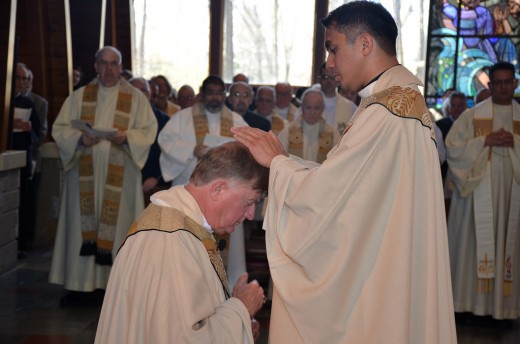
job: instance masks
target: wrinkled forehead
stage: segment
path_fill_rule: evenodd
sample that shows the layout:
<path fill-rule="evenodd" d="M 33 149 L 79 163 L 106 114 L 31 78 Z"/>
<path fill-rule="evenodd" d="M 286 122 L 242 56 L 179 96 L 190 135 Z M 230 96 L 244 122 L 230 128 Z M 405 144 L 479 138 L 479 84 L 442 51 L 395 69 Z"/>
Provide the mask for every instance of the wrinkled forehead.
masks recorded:
<path fill-rule="evenodd" d="M 230 90 L 230 92 L 234 93 L 235 92 L 246 93 L 251 94 L 252 92 L 251 88 L 245 85 L 241 84 L 236 84 L 235 86 L 234 84 Z"/>
<path fill-rule="evenodd" d="M 110 61 L 109 62 L 115 61 L 119 63 L 121 62 L 119 58 L 119 55 L 114 51 L 110 49 L 105 49 L 100 52 L 98 60 Z"/>
<path fill-rule="evenodd" d="M 304 95 L 304 96 L 302 100 L 302 105 L 307 106 L 313 106 L 320 105 L 320 106 L 324 104 L 324 100 L 320 93 L 318 92 L 309 92 Z"/>

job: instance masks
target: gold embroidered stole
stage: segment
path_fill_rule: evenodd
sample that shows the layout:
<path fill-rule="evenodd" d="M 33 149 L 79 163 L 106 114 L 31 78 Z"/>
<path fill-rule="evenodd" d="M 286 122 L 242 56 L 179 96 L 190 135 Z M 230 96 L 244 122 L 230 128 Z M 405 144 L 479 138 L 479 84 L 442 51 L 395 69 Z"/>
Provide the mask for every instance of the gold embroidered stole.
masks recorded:
<path fill-rule="evenodd" d="M 485 174 L 482 180 L 472 193 L 474 209 L 477 261 L 477 274 L 478 278 L 477 293 L 490 294 L 493 290 L 493 282 L 495 278 L 495 257 L 496 253 L 495 246 L 494 220 L 492 194 L 491 169 L 492 147 L 486 147 L 489 149 L 488 160 L 486 164 Z M 512 292 L 513 271 L 515 244 L 519 219 L 518 208 L 520 204 L 520 187 L 513 179 L 510 200 L 510 205 L 505 246 L 503 277 L 504 281 L 503 292 L 504 296 L 511 296 Z M 493 132 L 493 102 L 486 102 L 475 109 L 473 121 L 474 137 L 484 137 Z M 520 135 L 520 121 L 512 119 L 513 134 Z M 513 115 L 515 107 L 513 103 Z"/>
<path fill-rule="evenodd" d="M 196 139 L 197 144 L 203 144 L 205 136 L 209 133 L 209 128 L 208 121 L 204 106 L 202 103 L 197 103 L 192 108 L 193 121 Z M 230 130 L 233 126 L 233 116 L 230 110 L 225 106 L 223 105 L 220 116 L 220 135 L 226 137 L 234 137 Z M 225 234 L 221 235 L 215 235 L 218 240 L 226 240 L 227 244 L 223 252 L 222 253 L 225 266 L 227 266 L 227 262 L 229 250 L 229 234 Z"/>
<path fill-rule="evenodd" d="M 98 225 L 95 210 L 94 166 L 91 146 L 81 151 L 79 161 L 80 211 L 83 243 L 79 254 L 83 256 L 96 255 L 96 264 L 105 265 L 111 265 L 113 260 L 112 251 L 116 228 L 124 174 L 124 152 L 121 146 L 110 144 L 109 162 L 101 212 Z M 93 125 L 95 121 L 98 91 L 99 87 L 97 81 L 87 85 L 84 90 L 81 109 L 81 119 Z M 132 94 L 119 91 L 116 106 L 113 127 L 125 132 L 128 127 L 132 101 Z"/>
<path fill-rule="evenodd" d="M 204 106 L 202 103 L 196 103 L 192 108 L 193 121 L 195 130 L 196 140 L 197 144 L 203 144 L 205 136 L 209 133 L 208 121 Z M 223 106 L 221 111 L 220 120 L 220 135 L 227 137 L 233 137 L 230 129 L 233 127 L 233 117 L 231 111 L 225 106 Z"/>
<path fill-rule="evenodd" d="M 303 152 L 304 136 L 303 127 L 304 125 L 302 115 L 289 126 L 288 153 L 298 156 L 303 158 Z M 329 126 L 327 126 L 325 120 L 322 118 L 319 123 L 320 125 L 319 140 L 317 158 L 316 162 L 321 163 L 326 159 L 328 153 L 334 144 L 334 138 L 333 129 Z"/>
<path fill-rule="evenodd" d="M 202 243 L 208 254 L 209 259 L 223 287 L 226 298 L 231 297 L 228 287 L 227 275 L 224 265 L 217 248 L 215 237 L 211 234 L 202 226 L 182 212 L 174 208 L 164 207 L 152 204 L 150 204 L 131 227 L 128 233 L 128 237 L 140 231 L 153 229 L 171 233 L 176 231 L 183 230 L 190 232 Z"/>
<path fill-rule="evenodd" d="M 271 118 L 272 122 L 271 123 L 271 127 L 274 134 L 277 135 L 284 129 L 285 125 L 284 121 L 278 114 L 274 113 L 272 113 Z"/>
<path fill-rule="evenodd" d="M 369 96 L 362 99 L 360 104 L 352 119 L 347 125 L 342 135 L 346 134 L 359 115 L 368 107 L 374 104 L 378 104 L 383 106 L 394 115 L 405 118 L 412 118 L 420 121 L 423 126 L 429 128 L 430 132 L 430 137 L 435 141 L 436 137 L 433 128 L 432 120 L 427 109 L 424 99 L 418 90 L 398 86 L 394 86 L 387 89 Z"/>

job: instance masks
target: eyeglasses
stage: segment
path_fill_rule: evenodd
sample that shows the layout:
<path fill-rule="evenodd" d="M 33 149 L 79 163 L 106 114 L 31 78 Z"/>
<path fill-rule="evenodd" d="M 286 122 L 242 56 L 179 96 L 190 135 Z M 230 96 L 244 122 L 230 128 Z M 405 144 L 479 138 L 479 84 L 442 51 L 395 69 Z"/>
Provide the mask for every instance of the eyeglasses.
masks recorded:
<path fill-rule="evenodd" d="M 31 79 L 31 78 L 26 76 L 22 76 L 16 75 L 16 79 L 24 81 L 30 81 Z"/>
<path fill-rule="evenodd" d="M 232 97 L 239 98 L 247 98 L 251 96 L 251 94 L 247 92 L 235 92 L 231 94 Z"/>

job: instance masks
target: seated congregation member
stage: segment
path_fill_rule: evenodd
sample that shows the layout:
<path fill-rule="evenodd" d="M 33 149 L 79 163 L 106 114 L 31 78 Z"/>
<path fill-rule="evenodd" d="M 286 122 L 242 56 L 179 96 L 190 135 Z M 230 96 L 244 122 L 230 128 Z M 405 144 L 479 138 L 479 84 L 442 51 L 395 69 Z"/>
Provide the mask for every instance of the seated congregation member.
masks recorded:
<path fill-rule="evenodd" d="M 296 113 L 298 109 L 292 102 L 293 97 L 292 94 L 292 88 L 290 84 L 286 82 L 280 82 L 275 85 L 276 98 L 275 111 L 283 118 L 291 122 L 294 120 Z"/>
<path fill-rule="evenodd" d="M 241 115 L 248 125 L 252 127 L 267 131 L 271 130 L 271 123 L 266 119 L 249 109 L 250 106 L 253 100 L 253 90 L 250 85 L 241 81 L 233 83 L 230 88 L 228 99 L 229 104 L 232 110 Z"/>
<path fill-rule="evenodd" d="M 261 116 L 267 119 L 271 124 L 271 130 L 277 135 L 287 126 L 289 125 L 289 122 L 283 118 L 274 111 L 276 100 L 276 96 L 275 89 L 270 86 L 260 86 L 257 91 L 255 96 L 256 108 L 256 112 Z"/>
<path fill-rule="evenodd" d="M 306 160 L 322 163 L 330 150 L 340 140 L 340 135 L 337 130 L 328 124 L 322 115 L 325 107 L 323 94 L 319 89 L 311 88 L 304 92 L 302 96 L 302 105 L 301 107 L 302 115 L 295 120 L 278 135 L 281 141 L 288 153 L 295 155 Z"/>
<path fill-rule="evenodd" d="M 196 96 L 194 91 L 192 87 L 188 85 L 184 85 L 179 88 L 179 90 L 177 96 L 178 105 L 183 109 L 193 106 L 196 101 Z"/>
<path fill-rule="evenodd" d="M 170 183 L 166 182 L 162 176 L 159 161 L 161 151 L 157 139 L 159 133 L 168 121 L 169 119 L 168 115 L 151 104 L 158 126 L 157 135 L 153 144 L 151 145 L 147 160 L 141 171 L 142 177 L 144 201 L 146 207 L 150 202 L 150 196 L 159 191 L 167 189 L 170 187 Z M 149 101 L 150 99 L 150 84 L 145 78 L 137 77 L 129 80 L 130 84 L 141 91 Z"/>
<path fill-rule="evenodd" d="M 247 284 L 247 273 L 242 274 L 230 293 L 224 268 L 213 233 L 221 234 L 234 232 L 236 226 L 245 219 L 252 219 L 256 205 L 267 188 L 269 170 L 257 164 L 245 146 L 237 142 L 229 142 L 210 149 L 199 161 L 187 185 L 181 185 L 152 195 L 152 202 L 130 228 L 128 236 L 116 258 L 105 296 L 96 336 L 96 343 L 253 343 L 253 338 L 258 336 L 259 326 L 252 318 L 265 302 L 263 290 L 255 279 Z"/>
<path fill-rule="evenodd" d="M 154 100 L 154 105 L 158 108 L 166 113 L 171 117 L 182 109 L 178 106 L 169 99 L 174 91 L 169 81 L 165 76 L 161 75 L 157 75 L 152 78 L 151 82 L 157 85 L 157 94 Z"/>

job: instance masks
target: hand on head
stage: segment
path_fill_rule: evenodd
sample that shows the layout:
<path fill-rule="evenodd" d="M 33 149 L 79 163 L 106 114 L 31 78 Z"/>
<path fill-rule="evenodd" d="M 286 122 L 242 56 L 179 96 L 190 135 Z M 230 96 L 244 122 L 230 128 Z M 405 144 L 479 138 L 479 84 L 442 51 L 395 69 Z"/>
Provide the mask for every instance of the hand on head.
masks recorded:
<path fill-rule="evenodd" d="M 234 286 L 232 296 L 237 298 L 244 303 L 251 317 L 264 305 L 265 299 L 263 288 L 260 286 L 256 280 L 254 280 L 247 284 L 248 275 L 245 271 L 239 278 Z"/>
<path fill-rule="evenodd" d="M 243 126 L 245 127 L 233 127 L 231 130 L 236 140 L 245 145 L 259 164 L 265 167 L 269 168 L 272 161 L 276 156 L 281 155 L 289 156 L 282 144 L 274 133 L 271 131 L 267 133 L 259 129 Z"/>

